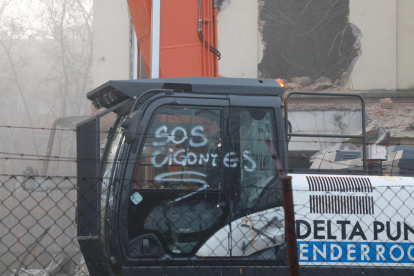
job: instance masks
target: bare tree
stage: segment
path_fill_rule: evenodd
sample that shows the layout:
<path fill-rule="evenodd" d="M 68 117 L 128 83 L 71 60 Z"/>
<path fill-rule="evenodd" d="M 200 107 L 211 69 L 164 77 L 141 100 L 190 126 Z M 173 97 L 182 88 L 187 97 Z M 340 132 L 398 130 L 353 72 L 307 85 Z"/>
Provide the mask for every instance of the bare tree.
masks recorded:
<path fill-rule="evenodd" d="M 22 80 L 22 70 L 26 65 L 26 61 L 22 53 L 16 47 L 24 34 L 25 31 L 20 19 L 5 15 L 6 11 L 13 6 L 11 0 L 2 0 L 0 3 L 0 49 L 1 53 L 0 68 L 0 77 L 3 81 L 0 87 L 0 92 L 4 103 L 8 103 L 7 98 L 11 94 L 10 91 L 15 92 L 20 96 L 20 100 L 23 108 L 23 114 L 18 119 L 20 124 L 23 120 L 23 118 L 27 120 L 31 137 L 30 141 L 33 145 L 34 152 L 38 155 L 38 147 L 36 141 L 36 136 L 33 129 L 34 126 L 26 97 L 28 85 L 25 86 L 21 84 Z M 20 153 L 20 147 L 18 144 L 19 136 L 18 138 L 19 131 L 18 129 L 8 128 L 3 130 L 14 148 L 13 153 Z M 16 123 L 16 120 L 12 120 L 10 112 L 4 112 L 6 126 L 10 126 Z M 4 104 L 4 109 L 17 108 L 6 104 Z M 9 147 L 7 152 L 12 151 Z"/>
<path fill-rule="evenodd" d="M 79 250 L 76 240 L 75 214 L 76 198 L 76 190 L 66 191 L 57 190 L 52 193 L 32 193 L 25 190 L 21 175 L 29 166 L 40 170 L 44 160 L 49 136 L 49 129 L 55 119 L 67 116 L 90 114 L 90 105 L 84 96 L 91 87 L 92 67 L 92 0 L 0 0 L 0 99 L 2 103 L 0 122 L 0 179 L 7 178 L 3 174 L 14 175 L 7 184 L 2 183 L 0 192 L 3 199 L 7 197 L 8 201 L 0 211 L 0 219 L 5 227 L 0 228 L 0 237 L 20 246 L 19 247 L 1 248 L 2 260 L 0 267 L 1 276 L 12 271 L 17 265 L 29 268 L 39 268 L 59 254 L 68 254 L 77 264 L 80 257 Z M 65 143 L 54 140 L 57 147 L 53 155 L 57 157 L 55 164 L 64 167 L 59 175 L 73 176 L 76 162 L 60 162 L 59 157 L 75 149 L 74 132 L 66 131 L 72 135 Z M 53 244 L 40 241 L 36 250 L 31 251 L 30 246 L 40 234 L 39 229 L 47 225 L 53 225 L 47 235 L 52 238 Z M 28 230 L 22 234 L 11 235 L 18 228 Z M 25 261 L 22 254 L 25 250 L 30 251 L 30 257 Z M 36 217 L 39 212 L 44 214 L 41 220 Z M 59 216 L 60 212 L 64 212 L 64 216 Z"/>
<path fill-rule="evenodd" d="M 42 36 L 53 39 L 53 44 L 45 44 L 47 52 L 51 59 L 51 63 L 54 69 L 46 81 L 52 83 L 57 84 L 56 99 L 59 103 L 60 107 L 60 116 L 62 117 L 79 114 L 86 106 L 80 103 L 84 102 L 84 97 L 91 84 L 92 54 L 92 4 L 90 0 L 40 0 L 44 6 Z"/>
<path fill-rule="evenodd" d="M 0 2 L 0 18 L 1 18 L 3 14 L 7 7 L 9 7 L 10 3 L 11 5 L 12 0 L 4 0 Z"/>
<path fill-rule="evenodd" d="M 90 106 L 86 100 L 85 95 L 92 85 L 92 0 L 0 0 L 0 96 L 3 100 L 5 114 L 0 125 L 18 126 L 28 127 L 28 129 L 14 128 L 0 129 L 2 140 L 7 139 L 7 149 L 0 145 L 0 153 L 32 153 L 38 156 L 45 155 L 47 141 L 45 131 L 41 132 L 35 128 L 50 127 L 54 119 L 61 117 L 89 114 Z M 31 20 L 26 18 L 27 14 L 16 12 L 16 3 L 30 1 L 32 8 L 28 9 L 32 16 Z M 59 150 L 56 155 L 69 151 L 70 144 L 74 152 L 73 141 L 62 146 L 58 140 L 55 147 Z M 16 112 L 17 105 L 14 101 L 17 94 L 19 98 L 19 104 L 21 110 Z M 44 115 L 39 110 L 46 108 L 39 106 L 39 102 L 47 106 Z M 11 9 L 15 13 L 6 13 Z M 23 161 L 26 167 L 29 162 Z"/>
<path fill-rule="evenodd" d="M 54 91 L 54 99 L 49 103 L 55 107 L 55 113 L 57 117 L 62 117 L 82 115 L 89 112 L 90 106 L 85 97 L 86 93 L 91 89 L 92 71 L 92 0 L 40 0 L 43 7 L 42 28 L 38 33 L 40 37 L 51 39 L 52 43 L 43 44 L 45 53 L 53 69 L 47 77 L 43 81 L 46 86 L 51 87 Z M 74 153 L 74 135 L 71 143 L 66 143 L 63 147 L 58 139 L 56 148 L 59 150 L 60 155 Z M 66 164 L 67 169 L 71 164 Z M 58 167 L 62 164 L 56 163 Z"/>

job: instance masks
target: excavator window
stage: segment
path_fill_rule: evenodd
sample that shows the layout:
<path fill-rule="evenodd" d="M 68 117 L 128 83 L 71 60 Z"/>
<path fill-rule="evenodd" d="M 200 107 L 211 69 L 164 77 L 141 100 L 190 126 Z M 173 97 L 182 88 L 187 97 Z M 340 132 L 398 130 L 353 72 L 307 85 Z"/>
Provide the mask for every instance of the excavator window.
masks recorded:
<path fill-rule="evenodd" d="M 246 108 L 238 107 L 231 110 L 232 130 L 232 134 L 230 143 L 233 151 L 238 158 L 234 158 L 231 160 L 236 161 L 240 158 L 240 162 L 232 162 L 230 167 L 234 167 L 231 172 L 233 194 L 239 195 L 236 211 L 241 216 L 259 208 L 269 208 L 271 204 L 266 196 L 266 192 L 276 184 L 277 178 L 277 172 L 265 141 L 267 137 L 275 144 L 276 138 L 274 129 L 275 123 L 274 115 L 272 109 L 254 108 Z"/>
<path fill-rule="evenodd" d="M 257 204 L 257 201 L 261 193 L 266 187 L 269 182 L 275 177 L 276 173 L 275 167 L 270 156 L 268 147 L 263 139 L 268 138 L 272 141 L 274 140 L 273 128 L 274 122 L 272 119 L 272 112 L 268 110 L 254 109 L 242 110 L 240 112 L 241 121 L 239 137 L 240 139 L 240 154 L 242 157 L 243 168 L 240 169 L 241 183 L 241 196 L 244 207 L 250 208 Z"/>
<path fill-rule="evenodd" d="M 189 108 L 171 108 L 170 107 L 159 110 L 152 124 L 143 149 L 140 160 L 136 184 L 137 188 L 144 188 L 148 189 L 157 188 L 189 189 L 195 190 L 206 185 L 206 189 L 218 188 L 221 180 L 221 167 L 219 163 L 219 156 L 221 156 L 221 147 L 220 110 Z"/>
<path fill-rule="evenodd" d="M 277 187 L 278 175 L 266 144 L 267 137 L 276 145 L 275 126 L 276 122 L 274 110 L 270 108 L 236 107 L 225 107 L 168 106 L 159 108 L 154 114 L 141 144 L 134 187 L 131 191 L 128 214 L 128 234 L 132 245 L 150 235 L 155 236 L 165 253 L 175 256 L 191 256 L 217 231 L 225 226 L 228 218 L 242 217 L 257 211 L 280 206 L 280 202 L 273 197 L 273 191 Z"/>
<path fill-rule="evenodd" d="M 124 140 L 124 132 L 120 126 L 123 119 L 119 120 L 117 126 L 112 133 L 107 148 L 106 157 L 105 159 L 106 161 L 103 166 L 103 175 L 101 191 L 101 236 L 104 241 L 107 237 L 107 230 L 104 226 L 108 221 L 112 221 L 107 217 L 113 210 L 113 185 L 114 177 L 118 168 L 119 164 L 119 158 L 122 147 Z"/>
<path fill-rule="evenodd" d="M 223 224 L 225 218 L 225 210 L 228 206 L 226 198 L 221 192 L 222 188 L 223 170 L 221 163 L 223 152 L 222 136 L 223 108 L 184 107 L 164 107 L 158 110 L 155 115 L 144 140 L 137 168 L 135 185 L 131 196 L 138 196 L 143 201 L 135 204 L 130 202 L 128 226 L 130 240 L 138 239 L 144 235 L 154 234 L 163 246 L 164 250 L 170 254 L 188 254 L 192 252 L 210 236 L 213 230 Z"/>

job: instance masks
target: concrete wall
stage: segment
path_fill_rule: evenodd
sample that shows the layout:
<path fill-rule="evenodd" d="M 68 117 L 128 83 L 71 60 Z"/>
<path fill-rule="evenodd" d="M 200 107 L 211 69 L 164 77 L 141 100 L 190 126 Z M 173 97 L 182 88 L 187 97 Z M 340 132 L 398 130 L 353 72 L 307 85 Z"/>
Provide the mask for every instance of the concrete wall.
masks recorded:
<path fill-rule="evenodd" d="M 397 3 L 397 72 L 397 89 L 414 89 L 414 15 L 413 17 L 414 9 L 414 0 L 398 0 Z"/>
<path fill-rule="evenodd" d="M 362 36 L 360 40 L 361 49 L 359 58 L 355 61 L 348 87 L 352 90 L 383 90 L 414 89 L 414 15 L 414 0 L 350 0 L 350 7 L 349 21 L 361 31 Z M 219 49 L 223 55 L 219 65 L 220 74 L 227 77 L 244 77 L 257 78 L 257 64 L 261 62 L 263 55 L 263 47 L 258 29 L 258 2 L 249 0 L 229 0 L 224 2 L 223 7 L 218 17 Z"/>
<path fill-rule="evenodd" d="M 352 90 L 381 90 L 414 89 L 414 15 L 414 0 L 350 0 L 350 8 L 349 21 L 359 29 L 362 35 L 360 42 L 361 47 L 360 56 L 355 63 L 348 86 Z M 218 17 L 219 49 L 223 55 L 219 63 L 219 73 L 226 77 L 256 78 L 258 65 L 261 61 L 263 54 L 263 47 L 258 29 L 258 2 L 251 0 L 225 0 Z M 95 87 L 111 79 L 130 79 L 131 58 L 130 37 L 130 23 L 127 4 L 126 0 L 94 0 L 94 71 L 93 86 Z"/>
<path fill-rule="evenodd" d="M 362 54 L 355 64 L 348 87 L 354 90 L 385 90 L 408 89 L 414 88 L 414 18 L 412 15 L 414 12 L 414 1 L 410 0 L 350 0 L 350 13 L 349 20 L 360 29 L 362 34 L 361 43 Z"/>
<path fill-rule="evenodd" d="M 349 21 L 360 29 L 362 33 L 361 44 L 362 54 L 357 61 L 353 70 L 350 81 L 350 88 L 356 90 L 393 90 L 397 88 L 396 69 L 396 9 L 397 5 L 395 0 L 350 0 L 350 12 Z"/>
<path fill-rule="evenodd" d="M 348 135 L 356 133 L 361 130 L 362 115 L 361 110 L 353 110 L 350 108 L 331 108 L 324 106 L 321 111 L 321 108 L 310 108 L 300 107 L 289 111 L 289 119 L 292 124 L 292 132 L 295 133 L 330 134 L 337 134 Z M 343 141 L 344 139 L 322 138 L 292 137 L 292 138 L 289 144 L 289 150 L 293 151 L 300 150 L 312 151 L 315 150 L 317 151 L 325 149 Z M 339 120 L 345 128 L 341 131 L 339 124 Z M 339 116 L 340 120 L 337 119 Z"/>
<path fill-rule="evenodd" d="M 260 61 L 258 54 L 260 52 L 258 40 L 260 36 L 258 30 L 258 2 L 254 0 L 233 0 L 229 1 L 224 1 L 222 8 L 218 16 L 218 33 L 219 49 L 222 55 L 219 65 L 219 71 L 222 76 L 227 77 L 252 78 L 257 78 L 257 66 Z"/>
<path fill-rule="evenodd" d="M 127 0 L 94 0 L 93 49 L 93 87 L 96 87 L 110 80 L 119 79 L 130 79 L 130 73 L 130 21 Z"/>

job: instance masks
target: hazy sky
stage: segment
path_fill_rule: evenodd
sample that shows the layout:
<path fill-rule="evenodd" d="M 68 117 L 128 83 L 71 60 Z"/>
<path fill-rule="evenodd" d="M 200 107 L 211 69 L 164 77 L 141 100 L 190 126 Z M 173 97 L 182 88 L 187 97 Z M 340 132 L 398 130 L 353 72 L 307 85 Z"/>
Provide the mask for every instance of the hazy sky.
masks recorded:
<path fill-rule="evenodd" d="M 48 3 L 53 3 L 57 5 L 67 0 L 12 0 L 11 2 L 4 12 L 0 17 L 0 23 L 13 20 L 17 22 L 21 26 L 29 36 L 42 28 L 42 19 L 41 17 L 44 13 L 45 8 Z M 93 4 L 93 0 L 78 0 L 82 4 L 86 10 L 90 10 Z M 0 0 L 0 4 L 1 3 L 7 0 Z M 3 28 L 0 26 L 0 30 Z"/>

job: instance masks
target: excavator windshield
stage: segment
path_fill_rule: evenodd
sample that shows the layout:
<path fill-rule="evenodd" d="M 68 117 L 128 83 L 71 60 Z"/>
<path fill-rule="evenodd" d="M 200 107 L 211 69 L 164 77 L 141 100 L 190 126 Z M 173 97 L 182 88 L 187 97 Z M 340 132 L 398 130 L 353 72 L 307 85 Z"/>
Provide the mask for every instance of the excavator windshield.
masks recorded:
<path fill-rule="evenodd" d="M 173 255 L 195 254 L 198 248 L 216 231 L 224 226 L 229 217 L 242 217 L 254 210 L 278 205 L 275 200 L 270 200 L 267 192 L 277 185 L 277 174 L 264 139 L 276 140 L 274 128 L 275 118 L 273 110 L 264 108 L 183 106 L 178 107 L 169 106 L 159 108 L 154 115 L 141 145 L 134 185 L 129 205 L 128 230 L 130 239 L 150 239 L 149 235 L 155 235 L 160 242 L 160 252 L 162 246 L 165 253 Z M 230 214 L 232 208 L 234 213 Z"/>
<path fill-rule="evenodd" d="M 130 221 L 128 225 L 130 236 L 134 237 L 144 232 L 159 234 L 167 244 L 170 253 L 190 253 L 197 244 L 200 232 L 206 231 L 218 225 L 223 218 L 223 208 L 217 208 L 217 204 L 220 200 L 219 192 L 223 189 L 221 157 L 223 156 L 222 132 L 222 109 L 199 108 L 193 107 L 166 107 L 158 110 L 153 120 L 142 148 L 137 170 L 134 191 L 142 196 L 144 202 L 131 209 L 134 220 Z"/>
<path fill-rule="evenodd" d="M 169 107 L 159 110 L 152 124 L 144 146 L 139 164 L 139 169 L 137 173 L 137 188 L 179 188 L 181 189 L 218 188 L 221 180 L 221 167 L 219 163 L 219 159 L 222 154 L 221 134 L 221 111 L 217 109 L 187 108 L 174 108 Z"/>

